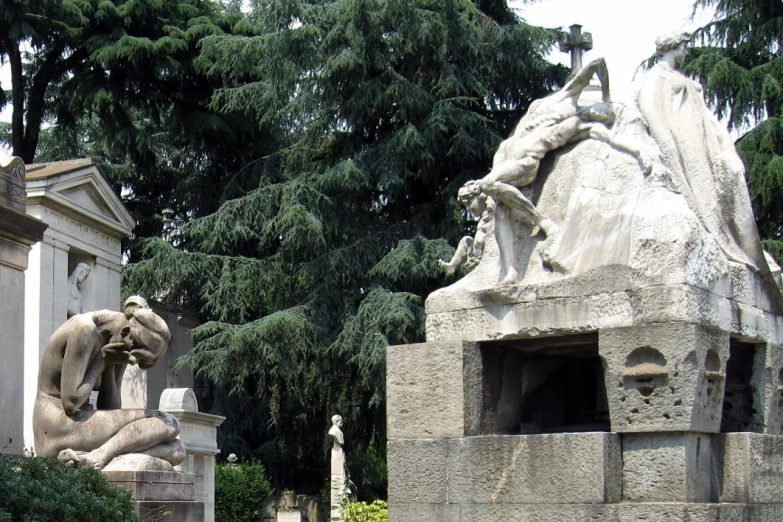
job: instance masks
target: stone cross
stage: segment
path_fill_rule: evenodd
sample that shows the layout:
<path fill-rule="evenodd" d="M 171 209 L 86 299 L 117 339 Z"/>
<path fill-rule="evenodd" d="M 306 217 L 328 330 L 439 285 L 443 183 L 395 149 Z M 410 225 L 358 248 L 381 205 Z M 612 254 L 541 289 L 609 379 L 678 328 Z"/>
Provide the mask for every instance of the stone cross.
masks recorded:
<path fill-rule="evenodd" d="M 587 32 L 583 33 L 581 31 L 582 26 L 578 24 L 574 24 L 570 26 L 570 33 L 563 34 L 559 42 L 561 52 L 569 52 L 571 55 L 571 64 L 572 76 L 582 68 L 582 52 L 592 49 L 593 45 L 592 34 Z"/>

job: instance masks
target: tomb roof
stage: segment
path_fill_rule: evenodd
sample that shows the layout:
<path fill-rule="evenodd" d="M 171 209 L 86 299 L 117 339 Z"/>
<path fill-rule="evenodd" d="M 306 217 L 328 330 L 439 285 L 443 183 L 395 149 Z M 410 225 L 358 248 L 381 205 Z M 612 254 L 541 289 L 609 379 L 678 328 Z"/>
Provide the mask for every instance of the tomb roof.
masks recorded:
<path fill-rule="evenodd" d="M 78 159 L 32 164 L 26 166 L 26 180 L 47 178 L 53 176 L 70 172 L 94 165 L 96 163 L 90 158 L 82 158 Z"/>

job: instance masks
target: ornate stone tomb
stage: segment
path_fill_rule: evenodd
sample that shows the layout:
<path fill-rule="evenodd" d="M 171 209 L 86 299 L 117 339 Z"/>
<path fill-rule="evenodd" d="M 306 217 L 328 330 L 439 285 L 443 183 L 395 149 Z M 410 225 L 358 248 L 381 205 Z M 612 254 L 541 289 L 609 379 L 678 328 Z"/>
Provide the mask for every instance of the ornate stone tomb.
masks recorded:
<path fill-rule="evenodd" d="M 494 214 L 481 226 L 483 250 L 474 270 L 455 283 L 431 294 L 427 301 L 427 343 L 388 347 L 387 360 L 390 522 L 496 522 L 511 520 L 739 520 L 778 521 L 783 510 L 781 421 L 783 374 L 783 300 L 774 276 L 780 270 L 765 256 L 756 232 L 741 163 L 728 136 L 704 103 L 700 86 L 678 73 L 674 66 L 684 39 L 673 37 L 659 41 L 662 62 L 650 71 L 635 102 L 611 105 L 616 118 L 603 124 L 612 140 L 574 134 L 573 139 L 553 141 L 539 125 L 559 125 L 570 112 L 541 113 L 559 94 L 531 107 L 537 117 L 525 116 L 501 155 L 481 185 L 486 197 L 496 200 Z M 592 104 L 573 101 L 576 118 Z"/>

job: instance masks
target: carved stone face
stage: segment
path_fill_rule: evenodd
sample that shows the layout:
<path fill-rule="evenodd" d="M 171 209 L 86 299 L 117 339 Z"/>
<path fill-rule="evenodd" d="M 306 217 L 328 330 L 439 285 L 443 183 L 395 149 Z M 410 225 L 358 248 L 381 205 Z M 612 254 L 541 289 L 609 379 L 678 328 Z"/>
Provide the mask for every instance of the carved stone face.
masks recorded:
<path fill-rule="evenodd" d="M 487 207 L 486 202 L 486 197 L 483 193 L 477 195 L 470 200 L 466 206 L 469 211 L 476 217 L 480 217 L 482 213 L 486 211 Z"/>
<path fill-rule="evenodd" d="M 677 48 L 671 51 L 674 58 L 675 64 L 678 65 L 682 63 L 688 51 L 687 42 L 682 42 Z"/>
<path fill-rule="evenodd" d="M 599 102 L 594 104 L 589 108 L 587 116 L 588 120 L 602 123 L 608 127 L 612 126 L 615 120 L 615 113 L 614 109 L 610 103 Z"/>
<path fill-rule="evenodd" d="M 87 278 L 89 274 L 89 270 L 83 268 L 79 268 L 78 270 L 77 277 L 77 283 L 81 283 Z"/>
<path fill-rule="evenodd" d="M 461 187 L 458 192 L 458 199 L 474 216 L 479 217 L 486 209 L 486 195 L 483 194 L 480 189 L 480 184 L 478 180 L 470 180 Z"/>

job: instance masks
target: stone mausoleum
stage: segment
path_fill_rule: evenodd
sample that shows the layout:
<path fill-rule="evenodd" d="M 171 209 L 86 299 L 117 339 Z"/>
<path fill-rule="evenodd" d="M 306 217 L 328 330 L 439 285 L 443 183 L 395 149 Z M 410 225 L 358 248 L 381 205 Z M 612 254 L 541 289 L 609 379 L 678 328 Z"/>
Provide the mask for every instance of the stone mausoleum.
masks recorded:
<path fill-rule="evenodd" d="M 79 286 L 82 312 L 105 309 L 119 310 L 121 303 L 120 287 L 122 265 L 121 240 L 129 236 L 135 224 L 132 218 L 90 158 L 28 165 L 26 171 L 27 214 L 39 219 L 48 225 L 42 241 L 33 246 L 29 256 L 29 265 L 25 273 L 24 372 L 25 448 L 33 448 L 32 412 L 36 394 L 39 365 L 50 336 L 69 316 L 68 308 L 73 284 L 68 281 L 79 263 L 89 266 L 89 274 Z M 129 367 L 123 386 L 123 407 L 146 407 L 146 375 L 136 367 Z"/>
<path fill-rule="evenodd" d="M 666 58 L 650 71 L 634 101 L 613 104 L 616 119 L 601 121 L 607 140 L 576 134 L 568 142 L 548 149 L 530 183 L 515 186 L 547 221 L 541 221 L 514 208 L 487 178 L 478 185 L 482 192 L 465 197 L 481 198 L 482 222 L 467 251 L 476 266 L 470 273 L 427 298 L 426 343 L 389 347 L 387 355 L 389 500 L 391 522 L 614 521 L 783 521 L 783 311 L 779 267 L 760 247 L 740 161 L 728 136 L 704 103 L 700 86 L 680 74 Z M 582 92 L 573 83 L 533 107 L 502 148 L 512 154 L 495 158 L 494 170 L 518 160 L 528 169 L 543 145 L 555 139 L 525 118 Z M 565 122 L 553 107 L 550 122 L 596 127 L 587 115 Z"/>

